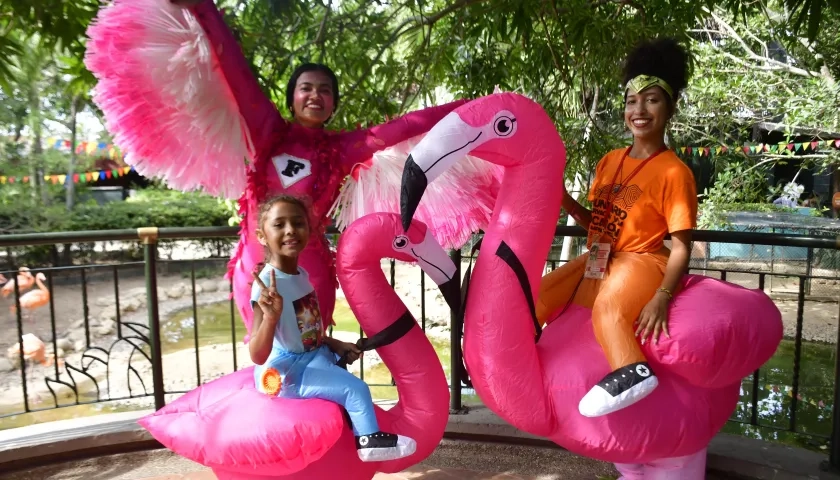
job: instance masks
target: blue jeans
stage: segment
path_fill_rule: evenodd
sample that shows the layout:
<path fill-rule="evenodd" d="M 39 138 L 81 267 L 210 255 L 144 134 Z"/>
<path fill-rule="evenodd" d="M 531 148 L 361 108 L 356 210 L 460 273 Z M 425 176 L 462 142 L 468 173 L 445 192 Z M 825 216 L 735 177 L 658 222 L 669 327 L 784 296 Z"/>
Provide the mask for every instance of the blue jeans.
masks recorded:
<path fill-rule="evenodd" d="M 334 402 L 345 408 L 350 417 L 355 436 L 368 435 L 379 431 L 370 390 L 366 383 L 348 371 L 336 365 L 337 357 L 325 344 L 320 347 L 307 353 L 294 353 L 274 347 L 265 364 L 255 366 L 255 385 L 259 388 L 261 375 L 267 368 L 274 368 L 284 377 L 283 385 L 277 396 L 302 399 L 315 398 Z"/>

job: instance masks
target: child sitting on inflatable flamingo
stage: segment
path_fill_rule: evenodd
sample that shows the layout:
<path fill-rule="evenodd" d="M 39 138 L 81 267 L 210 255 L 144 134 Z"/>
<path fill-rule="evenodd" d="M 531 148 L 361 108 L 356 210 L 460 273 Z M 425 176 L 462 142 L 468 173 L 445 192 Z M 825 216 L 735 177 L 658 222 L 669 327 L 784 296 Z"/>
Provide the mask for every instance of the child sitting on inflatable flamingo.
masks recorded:
<path fill-rule="evenodd" d="M 253 335 L 249 344 L 250 357 L 257 366 L 254 371 L 256 388 L 265 394 L 293 398 L 317 398 L 338 403 L 346 409 L 351 420 L 359 457 L 363 461 L 384 461 L 407 457 L 415 452 L 416 442 L 410 438 L 380 431 L 369 388 L 365 382 L 336 364 L 337 358 L 345 358 L 351 363 L 360 357 L 361 351 L 356 345 L 325 336 L 317 297 L 306 270 L 298 265 L 298 258 L 308 242 L 310 231 L 308 212 L 302 200 L 288 195 L 279 195 L 263 203 L 259 209 L 257 238 L 267 251 L 266 264 L 258 275 L 255 271 L 251 297 L 254 320 Z"/>

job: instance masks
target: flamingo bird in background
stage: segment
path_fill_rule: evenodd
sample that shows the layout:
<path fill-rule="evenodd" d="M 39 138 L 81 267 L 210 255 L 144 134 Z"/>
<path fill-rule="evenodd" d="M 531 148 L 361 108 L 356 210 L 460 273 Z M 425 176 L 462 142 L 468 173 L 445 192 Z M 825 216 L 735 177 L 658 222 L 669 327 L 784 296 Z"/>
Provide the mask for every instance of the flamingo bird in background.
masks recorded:
<path fill-rule="evenodd" d="M 0 293 L 4 298 L 7 297 L 13 293 L 15 288 L 15 283 L 19 284 L 19 292 L 22 293 L 30 288 L 35 284 L 35 280 L 28 267 L 20 267 L 19 272 L 15 279 L 8 280 L 8 282 L 0 289 Z M 6 279 L 0 275 L 0 283 L 6 282 Z"/>
<path fill-rule="evenodd" d="M 39 289 L 28 292 L 20 297 L 19 301 L 22 309 L 25 311 L 31 311 L 46 305 L 49 303 L 50 297 L 50 293 L 46 286 L 42 282 L 46 280 L 46 276 L 40 271 L 35 277 L 35 282 Z M 10 305 L 10 312 L 14 315 L 16 312 L 16 305 Z M 31 315 L 26 315 L 27 319 L 31 321 Z"/>
<path fill-rule="evenodd" d="M 34 334 L 29 333 L 22 335 L 23 353 L 24 362 L 30 362 L 31 365 L 40 364 L 46 367 L 52 366 L 56 360 L 55 355 L 46 353 L 46 344 L 38 337 Z M 18 342 L 7 349 L 6 354 L 8 359 L 13 362 L 19 359 L 21 342 Z M 59 366 L 63 366 L 63 359 L 58 359 Z"/>

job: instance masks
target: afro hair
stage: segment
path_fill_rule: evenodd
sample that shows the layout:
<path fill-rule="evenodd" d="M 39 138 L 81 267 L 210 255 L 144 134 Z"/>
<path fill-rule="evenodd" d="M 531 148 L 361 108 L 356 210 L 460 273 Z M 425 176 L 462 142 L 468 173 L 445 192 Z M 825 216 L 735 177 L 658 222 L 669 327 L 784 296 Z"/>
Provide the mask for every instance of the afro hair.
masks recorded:
<path fill-rule="evenodd" d="M 636 45 L 626 58 L 623 68 L 623 85 L 639 75 L 649 75 L 658 77 L 668 83 L 675 93 L 675 97 L 679 97 L 680 93 L 686 86 L 691 73 L 691 67 L 689 55 L 685 48 L 672 38 L 661 38 L 652 40 L 646 40 Z"/>

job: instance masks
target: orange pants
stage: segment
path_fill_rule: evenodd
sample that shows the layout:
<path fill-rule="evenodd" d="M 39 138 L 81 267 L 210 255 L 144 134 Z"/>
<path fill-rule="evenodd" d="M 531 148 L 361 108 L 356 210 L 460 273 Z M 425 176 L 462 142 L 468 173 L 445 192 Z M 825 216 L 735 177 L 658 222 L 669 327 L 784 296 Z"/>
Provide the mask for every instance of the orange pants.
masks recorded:
<path fill-rule="evenodd" d="M 654 253 L 641 253 L 623 252 L 611 253 L 604 279 L 588 279 L 583 277 L 588 252 L 549 273 L 542 278 L 539 297 L 536 306 L 537 319 L 542 326 L 550 320 L 549 316 L 556 313 L 567 304 L 573 294 L 572 303 L 592 309 L 592 321 L 596 338 L 604 351 L 612 370 L 638 362 L 646 361 L 636 337 L 634 324 L 644 307 L 652 298 L 662 281 L 670 250 L 664 248 Z"/>

